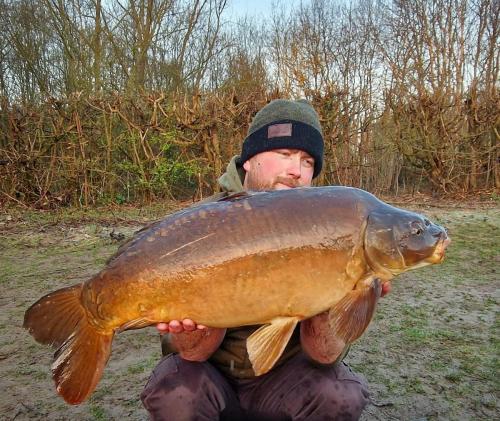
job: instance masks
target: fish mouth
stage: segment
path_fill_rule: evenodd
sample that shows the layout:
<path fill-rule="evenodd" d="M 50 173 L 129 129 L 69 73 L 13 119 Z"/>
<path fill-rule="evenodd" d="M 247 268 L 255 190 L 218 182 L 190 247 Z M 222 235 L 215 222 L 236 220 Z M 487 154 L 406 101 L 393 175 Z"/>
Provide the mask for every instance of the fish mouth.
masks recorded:
<path fill-rule="evenodd" d="M 451 242 L 451 240 L 446 234 L 438 243 L 433 254 L 432 255 L 429 260 L 433 263 L 440 263 L 444 260 L 446 248 L 448 247 Z"/>

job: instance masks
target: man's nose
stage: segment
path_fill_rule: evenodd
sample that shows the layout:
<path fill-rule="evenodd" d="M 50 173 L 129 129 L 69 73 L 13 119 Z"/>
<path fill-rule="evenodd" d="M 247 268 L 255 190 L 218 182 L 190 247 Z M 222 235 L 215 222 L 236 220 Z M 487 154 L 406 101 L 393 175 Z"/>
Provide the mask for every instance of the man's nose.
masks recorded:
<path fill-rule="evenodd" d="M 293 178 L 297 178 L 297 179 L 301 177 L 301 160 L 299 159 L 295 159 L 295 158 L 290 161 L 290 164 L 287 169 L 287 175 Z"/>

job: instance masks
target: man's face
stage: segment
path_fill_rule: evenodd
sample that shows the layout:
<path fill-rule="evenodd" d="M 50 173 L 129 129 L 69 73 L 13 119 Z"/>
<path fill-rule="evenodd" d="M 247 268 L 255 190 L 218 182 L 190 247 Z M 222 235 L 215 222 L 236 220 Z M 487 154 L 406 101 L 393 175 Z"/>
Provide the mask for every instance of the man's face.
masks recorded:
<path fill-rule="evenodd" d="M 248 160 L 242 165 L 246 172 L 244 183 L 245 190 L 276 190 L 287 189 L 295 187 L 307 187 L 311 185 L 314 169 L 314 160 L 308 153 L 301 150 L 293 149 L 278 149 L 259 153 Z"/>

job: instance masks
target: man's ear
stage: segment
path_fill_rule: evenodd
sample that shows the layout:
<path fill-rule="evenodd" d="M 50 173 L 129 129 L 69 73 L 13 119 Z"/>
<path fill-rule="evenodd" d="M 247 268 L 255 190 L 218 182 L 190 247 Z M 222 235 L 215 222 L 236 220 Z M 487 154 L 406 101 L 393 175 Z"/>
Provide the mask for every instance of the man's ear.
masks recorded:
<path fill-rule="evenodd" d="M 248 160 L 243 163 L 243 169 L 248 172 L 249 170 L 250 172 L 251 163 L 250 165 L 250 160 Z"/>

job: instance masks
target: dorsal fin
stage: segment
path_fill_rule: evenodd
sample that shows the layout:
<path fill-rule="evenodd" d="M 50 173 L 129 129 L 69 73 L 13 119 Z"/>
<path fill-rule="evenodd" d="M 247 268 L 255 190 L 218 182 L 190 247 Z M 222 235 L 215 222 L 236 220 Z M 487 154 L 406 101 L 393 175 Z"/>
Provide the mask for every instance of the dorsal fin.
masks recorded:
<path fill-rule="evenodd" d="M 218 202 L 229 201 L 235 201 L 240 200 L 257 195 L 257 194 L 261 194 L 263 192 L 244 191 L 240 191 L 242 192 L 233 193 L 218 200 Z"/>

